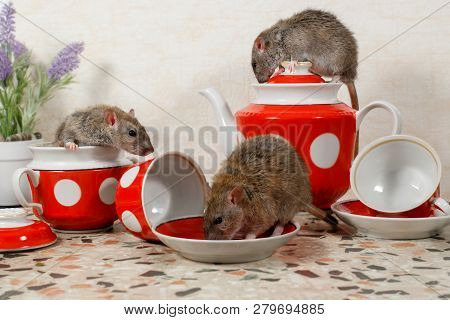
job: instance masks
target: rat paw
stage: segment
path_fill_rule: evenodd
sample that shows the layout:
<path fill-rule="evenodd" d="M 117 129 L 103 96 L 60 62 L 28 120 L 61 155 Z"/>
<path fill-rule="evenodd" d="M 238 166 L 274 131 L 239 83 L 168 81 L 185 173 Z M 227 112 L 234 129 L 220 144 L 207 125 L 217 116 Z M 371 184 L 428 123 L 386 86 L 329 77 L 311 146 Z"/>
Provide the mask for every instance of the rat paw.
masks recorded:
<path fill-rule="evenodd" d="M 139 161 L 138 157 L 134 156 L 128 156 L 127 159 L 130 160 L 133 164 L 137 164 Z"/>
<path fill-rule="evenodd" d="M 334 75 L 336 76 L 333 76 L 330 82 L 332 83 L 336 83 L 340 82 L 340 76 Z"/>
<path fill-rule="evenodd" d="M 76 151 L 78 149 L 78 145 L 73 142 L 68 142 L 65 144 L 65 148 L 68 150 L 72 151 Z"/>
<path fill-rule="evenodd" d="M 284 230 L 284 225 L 280 224 L 277 224 L 275 227 L 271 236 L 273 237 L 274 236 L 278 236 L 282 234 Z"/>
<path fill-rule="evenodd" d="M 246 239 L 256 239 L 256 234 L 252 233 L 248 234 L 247 234 L 245 238 Z"/>

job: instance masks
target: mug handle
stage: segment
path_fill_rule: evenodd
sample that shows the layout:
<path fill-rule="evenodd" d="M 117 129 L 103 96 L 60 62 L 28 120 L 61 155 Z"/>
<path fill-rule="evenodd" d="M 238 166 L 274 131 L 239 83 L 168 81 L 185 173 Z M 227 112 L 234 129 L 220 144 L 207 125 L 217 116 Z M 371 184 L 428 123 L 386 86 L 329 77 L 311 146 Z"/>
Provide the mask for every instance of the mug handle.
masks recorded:
<path fill-rule="evenodd" d="M 41 204 L 32 202 L 28 202 L 22 192 L 20 186 L 20 182 L 21 178 L 25 173 L 29 176 L 31 180 L 33 185 L 38 185 L 39 178 L 33 170 L 28 168 L 19 168 L 14 172 L 12 180 L 14 193 L 20 204 L 25 208 L 36 208 L 37 213 L 36 215 L 40 220 L 44 220 L 42 217 L 43 209 Z"/>
<path fill-rule="evenodd" d="M 384 109 L 388 111 L 392 114 L 393 118 L 393 124 L 392 135 L 400 134 L 402 130 L 402 120 L 401 115 L 398 109 L 392 104 L 388 102 L 384 101 L 374 101 L 363 108 L 356 113 L 356 130 L 359 131 L 362 122 L 366 115 L 371 111 L 378 108 Z"/>
<path fill-rule="evenodd" d="M 437 210 L 434 210 L 434 215 L 437 216 L 445 216 L 450 215 L 450 205 L 447 201 L 442 198 L 438 197 L 437 197 L 432 200 L 432 204 L 436 207 Z"/>

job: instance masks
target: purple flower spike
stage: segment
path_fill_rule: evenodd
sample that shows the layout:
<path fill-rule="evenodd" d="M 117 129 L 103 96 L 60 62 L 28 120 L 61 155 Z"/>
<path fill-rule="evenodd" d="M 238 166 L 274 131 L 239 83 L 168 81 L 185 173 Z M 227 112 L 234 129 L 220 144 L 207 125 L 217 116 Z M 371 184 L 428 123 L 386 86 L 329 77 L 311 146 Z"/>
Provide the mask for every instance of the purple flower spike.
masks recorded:
<path fill-rule="evenodd" d="M 12 46 L 12 52 L 13 52 L 15 57 L 18 57 L 27 52 L 28 50 L 24 44 L 16 40 L 15 40 Z"/>
<path fill-rule="evenodd" d="M 7 3 L 9 4 L 4 4 L 0 14 L 0 43 L 5 44 L 12 45 L 15 40 L 14 30 L 15 32 L 15 22 L 14 18 L 15 10 L 13 7 L 12 3 Z"/>
<path fill-rule="evenodd" d="M 48 71 L 48 75 L 50 79 L 58 80 L 65 75 L 70 72 L 74 70 L 79 67 L 80 60 L 79 56 L 84 49 L 84 44 L 81 42 L 77 42 L 68 45 L 60 51 L 57 55 L 53 60 L 51 66 Z"/>
<path fill-rule="evenodd" d="M 11 62 L 8 57 L 2 49 L 0 52 L 0 81 L 4 81 L 12 71 L 12 66 Z"/>

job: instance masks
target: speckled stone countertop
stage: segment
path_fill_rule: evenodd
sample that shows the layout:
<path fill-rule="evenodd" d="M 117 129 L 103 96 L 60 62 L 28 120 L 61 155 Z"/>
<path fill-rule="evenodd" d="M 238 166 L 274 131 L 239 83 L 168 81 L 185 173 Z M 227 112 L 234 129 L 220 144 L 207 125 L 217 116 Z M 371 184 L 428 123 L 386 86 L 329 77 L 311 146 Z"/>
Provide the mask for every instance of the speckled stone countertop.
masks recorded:
<path fill-rule="evenodd" d="M 58 242 L 50 247 L 34 251 L 0 254 L 0 299 L 229 299 L 450 299 L 450 238 L 447 234 L 425 240 L 409 241 L 396 241 L 380 240 L 363 237 L 349 237 L 338 233 L 320 232 L 324 225 L 303 213 L 297 219 L 307 224 L 301 234 L 277 251 L 271 258 L 253 263 L 225 265 L 204 264 L 186 260 L 164 245 L 144 242 L 126 233 L 120 224 L 116 224 L 111 232 L 81 235 L 59 234 Z"/>

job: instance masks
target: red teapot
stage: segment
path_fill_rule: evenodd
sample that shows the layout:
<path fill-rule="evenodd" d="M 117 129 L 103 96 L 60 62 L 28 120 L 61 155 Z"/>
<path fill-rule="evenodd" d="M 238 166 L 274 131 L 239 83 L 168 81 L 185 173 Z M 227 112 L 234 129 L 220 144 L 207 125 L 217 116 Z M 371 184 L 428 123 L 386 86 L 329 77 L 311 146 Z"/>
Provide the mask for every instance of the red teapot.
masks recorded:
<path fill-rule="evenodd" d="M 350 184 L 349 173 L 354 154 L 357 133 L 364 118 L 372 109 L 381 108 L 390 112 L 393 118 L 393 134 L 401 133 L 401 117 L 397 108 L 388 102 L 376 101 L 371 103 L 357 112 L 350 107 L 338 100 L 337 95 L 342 83 L 326 82 L 319 76 L 308 72 L 311 64 L 306 62 L 292 64 L 282 73 L 271 78 L 267 84 L 252 84 L 257 93 L 253 102 L 233 116 L 226 101 L 222 97 L 219 92 L 212 88 L 204 89 L 200 93 L 208 99 L 214 108 L 218 122 L 219 130 L 219 141 L 228 157 L 241 138 L 249 138 L 255 135 L 274 133 L 282 136 L 290 141 L 305 161 L 310 171 L 310 181 L 315 205 L 324 209 L 330 208 L 333 203 L 348 191 Z"/>

